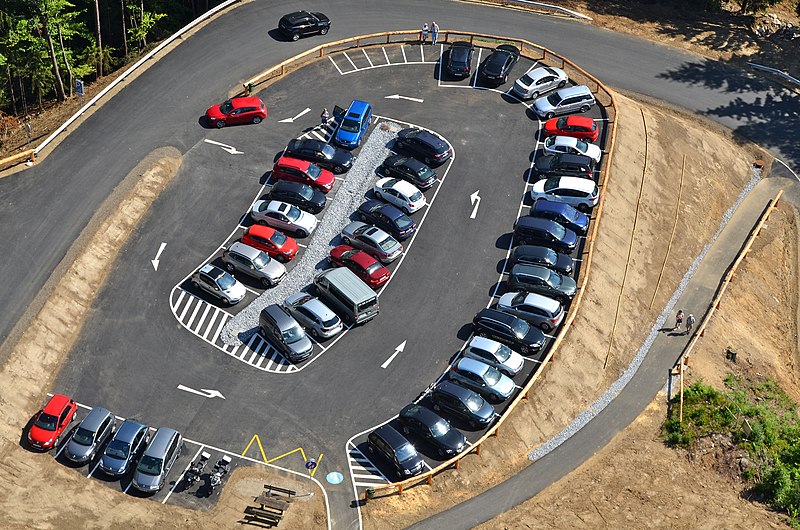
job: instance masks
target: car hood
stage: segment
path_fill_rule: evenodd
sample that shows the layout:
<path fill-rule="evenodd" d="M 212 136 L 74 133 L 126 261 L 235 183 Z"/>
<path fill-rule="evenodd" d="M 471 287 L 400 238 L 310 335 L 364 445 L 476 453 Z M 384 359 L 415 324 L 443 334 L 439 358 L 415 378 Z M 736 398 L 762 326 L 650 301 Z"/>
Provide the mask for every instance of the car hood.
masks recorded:
<path fill-rule="evenodd" d="M 281 263 L 274 259 L 270 259 L 266 266 L 259 270 L 263 273 L 263 274 L 271 278 L 277 278 L 283 276 L 286 272 L 285 266 Z"/>
<path fill-rule="evenodd" d="M 546 156 L 541 156 L 537 158 L 534 164 L 534 168 L 538 171 L 549 171 L 552 167 L 555 159 L 554 155 L 544 155 Z"/>
<path fill-rule="evenodd" d="M 516 374 L 522 369 L 524 362 L 524 358 L 518 353 L 512 350 L 511 354 L 507 360 L 503 364 L 509 371 Z"/>
<path fill-rule="evenodd" d="M 565 233 L 563 240 L 569 248 L 574 248 L 577 244 L 578 238 L 577 234 L 572 230 L 566 228 Z"/>
<path fill-rule="evenodd" d="M 332 158 L 331 157 L 331 162 L 337 165 L 340 165 L 346 168 L 352 167 L 353 161 L 354 158 L 352 154 L 340 149 L 336 149 Z"/>
<path fill-rule="evenodd" d="M 562 284 L 560 290 L 569 296 L 574 296 L 577 290 L 577 284 L 573 278 L 566 276 L 562 276 Z"/>
<path fill-rule="evenodd" d="M 571 273 L 573 269 L 573 261 L 571 257 L 565 254 L 560 254 L 559 252 L 556 265 L 558 269 L 567 273 Z"/>
<path fill-rule="evenodd" d="M 293 356 L 297 358 L 303 358 L 307 357 L 310 353 L 313 347 L 312 343 L 307 335 L 301 339 L 291 344 L 287 345 L 291 351 Z"/>
<path fill-rule="evenodd" d="M 294 222 L 299 226 L 305 229 L 309 232 L 313 230 L 316 226 L 318 221 L 315 216 L 307 212 L 301 211 L 301 216 Z"/>
<path fill-rule="evenodd" d="M 456 429 L 451 429 L 444 435 L 438 438 L 437 439 L 438 443 L 447 449 L 455 453 L 461 452 L 464 448 L 466 444 L 466 438 L 461 432 Z"/>
<path fill-rule="evenodd" d="M 160 476 L 152 475 L 140 472 L 138 470 L 134 473 L 132 481 L 135 486 L 145 490 L 154 490 L 159 485 L 160 481 Z"/>
<path fill-rule="evenodd" d="M 346 144 L 350 144 L 355 143 L 358 137 L 359 133 L 357 132 L 352 132 L 346 131 L 342 129 L 338 129 L 336 133 L 336 139 L 340 142 Z"/>
<path fill-rule="evenodd" d="M 95 447 L 95 445 L 86 446 L 78 443 L 73 440 L 70 440 L 66 448 L 67 456 L 74 460 L 78 460 L 80 461 L 88 459 L 92 452 Z"/>
<path fill-rule="evenodd" d="M 515 292 L 509 292 L 502 295 L 498 301 L 498 306 L 502 309 L 509 309 L 512 299 L 519 293 Z"/>
<path fill-rule="evenodd" d="M 495 384 L 493 388 L 497 393 L 506 398 L 510 396 L 513 392 L 515 388 L 513 380 L 505 375 L 501 375 L 500 380 Z"/>
<path fill-rule="evenodd" d="M 104 470 L 115 473 L 123 473 L 127 467 L 127 460 L 114 457 L 104 454 L 101 459 L 100 466 Z"/>
<path fill-rule="evenodd" d="M 550 103 L 546 97 L 542 97 L 535 100 L 534 104 L 534 108 L 538 113 L 542 114 L 555 109 Z"/>
<path fill-rule="evenodd" d="M 473 415 L 481 420 L 486 423 L 490 422 L 493 417 L 494 417 L 495 413 L 494 407 L 488 402 L 484 401 L 483 406 L 477 411 L 472 412 Z"/>
<path fill-rule="evenodd" d="M 545 338 L 543 332 L 537 328 L 530 326 L 529 330 L 524 339 L 525 342 L 535 348 L 540 348 L 543 346 Z"/>
<path fill-rule="evenodd" d="M 56 431 L 51 431 L 42 429 L 33 424 L 29 431 L 29 436 L 32 441 L 41 444 L 49 444 L 55 439 Z"/>
<path fill-rule="evenodd" d="M 585 155 L 599 162 L 601 155 L 601 151 L 600 147 L 591 143 L 587 143 L 587 149 Z"/>
<path fill-rule="evenodd" d="M 217 119 L 221 118 L 225 116 L 220 110 L 221 104 L 216 104 L 207 109 L 206 113 L 206 117 L 211 118 Z"/>

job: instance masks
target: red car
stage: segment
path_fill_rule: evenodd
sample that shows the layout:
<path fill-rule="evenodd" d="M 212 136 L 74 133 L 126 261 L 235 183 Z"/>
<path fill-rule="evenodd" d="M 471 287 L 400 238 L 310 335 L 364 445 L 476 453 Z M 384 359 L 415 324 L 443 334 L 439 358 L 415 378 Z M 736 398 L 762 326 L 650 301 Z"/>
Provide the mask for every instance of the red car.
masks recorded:
<path fill-rule="evenodd" d="M 272 178 L 276 180 L 287 180 L 302 183 L 318 189 L 324 193 L 328 193 L 333 187 L 335 180 L 333 173 L 327 170 L 323 169 L 308 161 L 291 158 L 286 156 L 282 156 L 273 167 L 272 174 Z"/>
<path fill-rule="evenodd" d="M 67 396 L 56 394 L 49 401 L 42 410 L 37 413 L 28 434 L 28 442 L 34 448 L 47 451 L 57 445 L 62 434 L 74 419 L 77 411 L 77 403 Z"/>
<path fill-rule="evenodd" d="M 373 289 L 377 289 L 388 281 L 391 272 L 377 260 L 365 252 L 354 248 L 348 245 L 340 245 L 330 250 L 330 259 L 333 264 L 337 266 L 343 266 L 348 268 Z"/>
<path fill-rule="evenodd" d="M 240 97 L 238 98 L 232 98 L 220 104 L 214 105 L 206 111 L 206 119 L 208 124 L 221 128 L 227 125 L 249 123 L 258 124 L 267 117 L 267 108 L 261 99 L 257 97 Z"/>
<path fill-rule="evenodd" d="M 593 142 L 597 140 L 599 132 L 597 124 L 593 119 L 583 116 L 576 116 L 572 115 L 548 120 L 544 126 L 544 135 L 549 136 L 558 135 L 572 137 Z"/>
<path fill-rule="evenodd" d="M 271 227 L 259 225 L 253 225 L 247 229 L 241 239 L 242 243 L 266 252 L 270 256 L 282 262 L 288 262 L 296 256 L 298 249 L 297 243 L 294 239 Z"/>

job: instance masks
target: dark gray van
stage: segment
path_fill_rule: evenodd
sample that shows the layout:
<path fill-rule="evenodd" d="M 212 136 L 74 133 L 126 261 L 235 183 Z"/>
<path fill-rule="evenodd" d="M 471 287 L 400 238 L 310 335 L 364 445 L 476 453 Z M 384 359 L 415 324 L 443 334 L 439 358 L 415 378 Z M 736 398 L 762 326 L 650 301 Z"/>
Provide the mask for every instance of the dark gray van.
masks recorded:
<path fill-rule="evenodd" d="M 360 324 L 375 318 L 379 312 L 378 296 L 372 289 L 351 271 L 344 267 L 327 270 L 317 275 L 314 282 L 320 297 L 333 309 L 340 314 L 345 322 L 349 324 Z"/>
<path fill-rule="evenodd" d="M 377 453 L 392 465 L 397 478 L 401 480 L 421 473 L 424 466 L 424 461 L 415 448 L 406 438 L 390 425 L 383 425 L 372 432 L 368 437 L 368 451 L 373 454 Z"/>
<path fill-rule="evenodd" d="M 158 491 L 164 486 L 167 476 L 181 452 L 183 442 L 181 434 L 170 428 L 163 427 L 158 429 L 145 450 L 135 470 L 132 480 L 132 485 L 137 489 L 146 493 L 153 493 Z"/>
<path fill-rule="evenodd" d="M 313 344 L 306 334 L 302 326 L 280 306 L 275 303 L 262 309 L 259 320 L 260 333 L 285 356 L 292 362 L 300 362 L 310 357 L 313 351 Z"/>
<path fill-rule="evenodd" d="M 514 235 L 516 240 L 524 244 L 543 245 L 550 247 L 560 252 L 568 254 L 575 250 L 579 238 L 575 232 L 564 227 L 553 220 L 528 216 L 522 216 L 516 221 L 514 229 Z"/>

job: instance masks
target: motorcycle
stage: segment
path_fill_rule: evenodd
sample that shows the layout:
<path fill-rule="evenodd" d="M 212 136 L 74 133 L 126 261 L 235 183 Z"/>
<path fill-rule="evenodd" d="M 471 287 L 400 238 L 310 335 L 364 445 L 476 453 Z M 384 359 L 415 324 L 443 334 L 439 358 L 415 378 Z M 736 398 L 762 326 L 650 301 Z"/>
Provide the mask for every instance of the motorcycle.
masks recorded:
<path fill-rule="evenodd" d="M 198 481 L 211 455 L 206 452 L 202 452 L 199 459 L 191 465 L 186 475 L 187 484 L 190 488 L 196 481 Z"/>
<path fill-rule="evenodd" d="M 229 456 L 225 455 L 215 464 L 213 473 L 210 475 L 209 484 L 209 490 L 210 494 L 214 493 L 215 488 L 219 488 L 223 485 L 224 476 L 228 473 L 230 464 L 232 460 Z"/>

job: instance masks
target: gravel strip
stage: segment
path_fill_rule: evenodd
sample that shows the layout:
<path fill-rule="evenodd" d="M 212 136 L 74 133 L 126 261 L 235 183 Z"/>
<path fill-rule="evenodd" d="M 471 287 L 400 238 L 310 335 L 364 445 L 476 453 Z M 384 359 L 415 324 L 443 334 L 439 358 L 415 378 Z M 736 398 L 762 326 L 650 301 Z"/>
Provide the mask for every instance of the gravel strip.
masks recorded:
<path fill-rule="evenodd" d="M 365 193 L 372 188 L 377 178 L 375 170 L 391 152 L 387 146 L 402 128 L 398 123 L 382 121 L 376 126 L 363 145 L 354 165 L 346 174 L 333 199 L 328 203 L 323 217 L 313 234 L 302 256 L 297 264 L 287 275 L 279 285 L 264 292 L 254 301 L 227 322 L 220 336 L 226 344 L 232 345 L 247 341 L 257 332 L 259 316 L 262 309 L 270 304 L 281 303 L 290 295 L 302 290 L 312 283 L 315 276 L 321 270 L 320 263 L 328 257 L 331 248 L 340 243 L 339 235 L 343 227 L 351 222 L 350 216 L 365 199 Z"/>
<path fill-rule="evenodd" d="M 730 220 L 735 211 L 744 199 L 755 186 L 761 178 L 760 172 L 754 172 L 753 177 L 745 186 L 735 202 L 724 214 L 719 227 L 717 231 L 695 259 L 684 276 L 662 312 L 656 320 L 649 334 L 631 362 L 616 381 L 595 401 L 575 418 L 570 425 L 529 453 L 528 457 L 531 461 L 535 461 L 545 456 L 575 434 L 611 403 L 614 398 L 622 391 L 638 370 L 653 343 L 673 311 L 674 307 L 684 292 L 689 282 L 693 277 L 697 269 L 711 247 Z M 697 322 L 698 327 L 702 322 Z"/>

